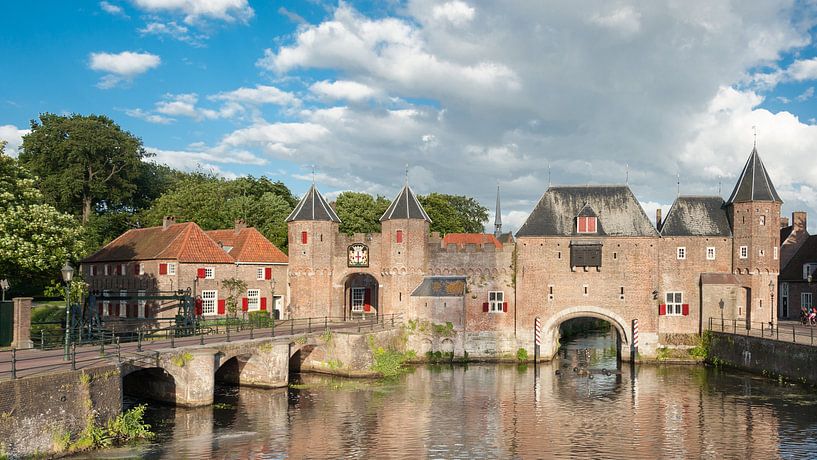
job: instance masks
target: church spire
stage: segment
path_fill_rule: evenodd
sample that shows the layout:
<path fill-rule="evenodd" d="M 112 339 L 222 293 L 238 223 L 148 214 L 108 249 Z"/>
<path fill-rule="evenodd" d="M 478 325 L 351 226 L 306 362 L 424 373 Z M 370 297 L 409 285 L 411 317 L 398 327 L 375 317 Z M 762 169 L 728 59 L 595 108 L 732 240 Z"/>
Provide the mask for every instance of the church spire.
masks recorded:
<path fill-rule="evenodd" d="M 499 237 L 501 234 L 502 221 L 501 220 L 500 196 L 500 187 L 497 183 L 496 207 L 495 216 L 495 223 L 494 221 L 495 229 L 495 237 Z"/>

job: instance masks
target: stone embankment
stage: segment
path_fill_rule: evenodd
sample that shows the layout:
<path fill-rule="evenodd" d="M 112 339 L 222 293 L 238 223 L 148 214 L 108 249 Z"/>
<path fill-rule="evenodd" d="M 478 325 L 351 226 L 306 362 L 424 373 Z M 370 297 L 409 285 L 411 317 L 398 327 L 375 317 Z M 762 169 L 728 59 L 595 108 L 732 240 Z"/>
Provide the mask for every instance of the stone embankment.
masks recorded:
<path fill-rule="evenodd" d="M 716 332 L 711 332 L 711 339 L 708 351 L 708 361 L 715 364 L 721 364 L 756 373 L 765 375 L 782 377 L 789 380 L 812 385 L 817 385 L 817 347 L 809 345 L 744 335 Z"/>

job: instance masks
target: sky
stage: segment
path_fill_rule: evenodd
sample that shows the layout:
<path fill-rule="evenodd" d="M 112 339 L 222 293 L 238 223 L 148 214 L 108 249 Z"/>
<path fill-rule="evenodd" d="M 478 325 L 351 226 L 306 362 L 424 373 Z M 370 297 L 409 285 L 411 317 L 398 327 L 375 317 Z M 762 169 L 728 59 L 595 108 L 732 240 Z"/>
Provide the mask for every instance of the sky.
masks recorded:
<path fill-rule="evenodd" d="M 105 114 L 142 140 L 153 160 L 179 169 L 211 171 L 224 176 L 263 175 L 285 182 L 296 194 L 304 193 L 313 179 L 329 200 L 345 189 L 394 197 L 407 176 L 416 193 L 435 192 L 473 196 L 493 212 L 497 184 L 501 186 L 504 230 L 517 230 L 549 185 L 628 184 L 651 218 L 659 206 L 666 212 L 677 195 L 729 195 L 754 143 L 784 201 L 783 214 L 806 209 L 812 216 L 811 231 L 817 228 L 817 73 L 817 0 L 666 1 L 548 0 L 277 1 L 273 0 L 53 0 L 36 2 L 4 2 L 4 27 L 0 35 L 0 139 L 7 141 L 6 152 L 15 155 L 30 124 L 41 113 Z"/>

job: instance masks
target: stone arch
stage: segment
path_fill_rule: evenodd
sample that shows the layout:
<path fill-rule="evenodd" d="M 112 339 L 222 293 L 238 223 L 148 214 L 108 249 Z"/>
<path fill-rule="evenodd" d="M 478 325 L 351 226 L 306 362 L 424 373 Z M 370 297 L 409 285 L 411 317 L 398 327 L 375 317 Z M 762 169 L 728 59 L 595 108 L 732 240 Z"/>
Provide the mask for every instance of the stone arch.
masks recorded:
<path fill-rule="evenodd" d="M 621 340 L 621 343 L 629 346 L 630 342 L 630 338 L 627 325 L 630 323 L 616 313 L 608 309 L 592 306 L 578 306 L 561 310 L 546 320 L 542 327 L 546 334 L 558 337 L 558 327 L 564 322 L 571 319 L 583 317 L 590 317 L 600 319 L 609 322 L 617 331 Z"/>
<path fill-rule="evenodd" d="M 444 338 L 441 343 L 440 348 L 443 353 L 453 353 L 454 351 L 454 345 L 453 341 L 449 338 Z"/>
<path fill-rule="evenodd" d="M 443 275 L 448 275 L 450 274 L 450 270 L 449 268 L 445 268 L 443 271 Z"/>

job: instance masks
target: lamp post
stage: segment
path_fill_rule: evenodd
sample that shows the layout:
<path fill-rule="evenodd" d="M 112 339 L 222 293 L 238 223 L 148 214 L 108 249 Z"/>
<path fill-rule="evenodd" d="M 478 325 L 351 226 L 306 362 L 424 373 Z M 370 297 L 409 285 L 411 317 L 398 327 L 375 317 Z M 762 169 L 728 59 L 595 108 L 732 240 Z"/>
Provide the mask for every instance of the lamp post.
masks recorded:
<path fill-rule="evenodd" d="M 7 279 L 4 279 L 0 280 L 0 289 L 2 289 L 2 302 L 5 302 L 5 295 L 6 289 L 7 291 L 10 286 L 10 285 Z"/>
<path fill-rule="evenodd" d="M 774 302 L 774 296 L 775 286 L 773 280 L 770 280 L 769 284 L 770 302 L 770 311 L 771 309 L 770 318 L 770 325 L 773 324 L 774 317 L 775 315 L 774 313 L 776 310 Z"/>
<path fill-rule="evenodd" d="M 71 323 L 70 312 L 70 285 L 73 278 L 74 269 L 67 261 L 61 270 L 62 278 L 66 285 L 66 296 L 65 294 L 66 302 L 65 329 L 64 354 L 64 360 L 69 360 L 69 348 Z"/>

